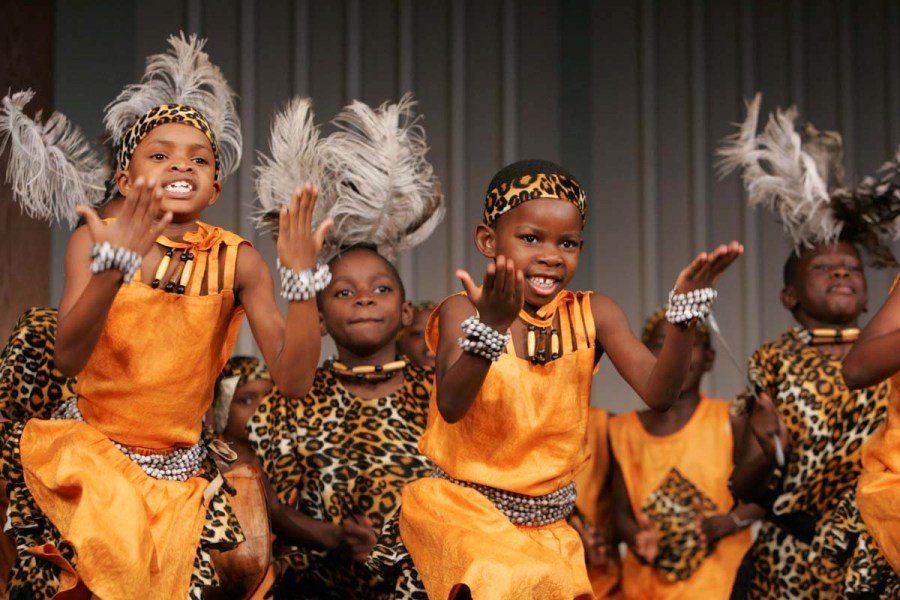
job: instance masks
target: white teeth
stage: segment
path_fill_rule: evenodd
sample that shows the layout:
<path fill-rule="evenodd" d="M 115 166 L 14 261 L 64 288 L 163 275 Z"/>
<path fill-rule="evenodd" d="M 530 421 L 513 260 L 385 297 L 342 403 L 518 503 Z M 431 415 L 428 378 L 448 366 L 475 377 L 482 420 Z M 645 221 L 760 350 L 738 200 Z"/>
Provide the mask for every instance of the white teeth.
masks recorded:
<path fill-rule="evenodd" d="M 545 278 L 541 277 L 529 277 L 529 282 L 537 287 L 550 288 L 556 285 L 556 281 L 553 279 Z"/>
<path fill-rule="evenodd" d="M 165 186 L 165 189 L 169 191 L 178 192 L 193 191 L 193 186 L 190 182 L 186 181 L 175 181 Z"/>

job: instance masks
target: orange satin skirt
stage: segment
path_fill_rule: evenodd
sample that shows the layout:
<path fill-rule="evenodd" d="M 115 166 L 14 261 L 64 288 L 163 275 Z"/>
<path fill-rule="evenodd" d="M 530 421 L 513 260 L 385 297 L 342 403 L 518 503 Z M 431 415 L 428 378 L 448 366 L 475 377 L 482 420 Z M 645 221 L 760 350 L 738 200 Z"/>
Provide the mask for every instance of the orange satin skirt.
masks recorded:
<path fill-rule="evenodd" d="M 191 576 L 205 518 L 206 504 L 204 495 L 208 482 L 197 476 L 185 482 L 158 480 L 145 474 L 142 469 L 116 448 L 111 440 L 88 424 L 67 420 L 54 421 L 33 419 L 23 429 L 20 448 L 25 483 L 37 504 L 76 552 L 78 577 L 93 593 L 102 598 L 139 597 L 143 600 L 186 598 L 189 592 Z"/>
<path fill-rule="evenodd" d="M 486 497 L 474 490 L 441 479 L 425 478 L 411 483 L 404 489 L 400 518 L 401 537 L 413 560 L 430 598 L 436 600 L 452 599 L 462 585 L 469 587 L 473 599 L 544 600 L 594 598 L 588 577 L 582 543 L 578 533 L 564 521 L 541 527 L 520 527 L 513 524 Z"/>

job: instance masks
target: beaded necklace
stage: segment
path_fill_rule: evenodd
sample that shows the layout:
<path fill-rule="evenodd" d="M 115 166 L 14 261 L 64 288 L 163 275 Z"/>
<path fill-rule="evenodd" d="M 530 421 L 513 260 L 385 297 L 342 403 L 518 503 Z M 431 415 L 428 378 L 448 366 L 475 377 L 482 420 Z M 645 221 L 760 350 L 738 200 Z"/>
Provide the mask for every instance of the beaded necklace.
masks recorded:
<path fill-rule="evenodd" d="M 362 365 L 354 367 L 350 367 L 340 362 L 333 358 L 326 362 L 326 367 L 333 372 L 336 376 L 347 379 L 352 379 L 357 381 L 380 382 L 386 381 L 394 377 L 396 373 L 404 369 L 407 365 L 407 361 L 403 359 L 399 359 L 382 365 Z"/>
<path fill-rule="evenodd" d="M 526 355 L 532 363 L 542 365 L 561 356 L 560 335 L 558 329 L 552 326 L 559 309 L 559 303 L 565 292 L 561 292 L 550 302 L 540 308 L 535 316 L 530 315 L 524 310 L 520 311 L 519 316 L 528 326 L 526 342 Z"/>
<path fill-rule="evenodd" d="M 803 342 L 810 345 L 825 345 L 851 343 L 857 340 L 860 334 L 860 329 L 855 327 L 841 329 L 835 328 L 815 328 L 811 330 L 803 329 L 799 335 Z"/>
<path fill-rule="evenodd" d="M 195 257 L 194 253 L 190 251 L 191 244 L 184 242 L 176 242 L 162 236 L 156 241 L 167 249 L 158 267 L 150 287 L 159 288 L 162 284 L 162 280 L 168 270 L 176 249 L 182 249 L 179 261 L 166 283 L 162 286 L 165 292 L 183 294 L 192 275 Z"/>

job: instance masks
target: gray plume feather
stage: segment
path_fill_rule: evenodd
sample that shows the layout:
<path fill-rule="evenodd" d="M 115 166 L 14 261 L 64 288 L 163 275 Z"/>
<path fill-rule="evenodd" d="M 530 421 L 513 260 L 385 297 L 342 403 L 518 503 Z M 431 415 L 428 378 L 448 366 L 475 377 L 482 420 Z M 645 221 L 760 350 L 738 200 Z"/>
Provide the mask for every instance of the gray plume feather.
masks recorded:
<path fill-rule="evenodd" d="M 332 122 L 338 129 L 324 140 L 323 151 L 329 174 L 334 181 L 334 192 L 320 198 L 325 214 L 334 219 L 334 225 L 329 233 L 327 253 L 333 253 L 345 247 L 360 243 L 374 244 L 380 253 L 390 259 L 395 258 L 398 251 L 412 247 L 427 238 L 444 216 L 444 202 L 432 166 L 425 157 L 428 149 L 424 131 L 413 111 L 415 102 L 410 94 L 406 94 L 396 103 L 385 103 L 375 109 L 357 100 L 344 108 Z"/>
<path fill-rule="evenodd" d="M 322 152 L 319 128 L 315 125 L 311 99 L 298 97 L 289 101 L 283 110 L 275 114 L 270 133 L 270 155 L 260 154 L 259 164 L 254 168 L 256 193 L 259 205 L 254 221 L 259 230 L 277 233 L 279 212 L 282 206 L 288 204 L 295 188 L 308 182 L 319 188 L 320 199 L 316 207 L 313 222 L 318 223 L 323 219 L 325 202 L 321 200 L 334 192 L 327 187 L 332 179 L 327 177 Z"/>
<path fill-rule="evenodd" d="M 136 120 L 152 108 L 164 104 L 183 104 L 195 108 L 206 118 L 215 137 L 223 178 L 235 171 L 239 165 L 242 151 L 242 139 L 239 116 L 236 110 L 234 94 L 218 66 L 214 65 L 203 50 L 206 41 L 192 34 L 187 39 L 182 31 L 178 36 L 171 36 L 167 39 L 171 47 L 168 52 L 149 56 L 142 82 L 126 86 L 114 101 L 107 105 L 104 120 L 108 132 L 115 144 L 119 144 L 124 134 Z"/>
<path fill-rule="evenodd" d="M 771 114 L 763 131 L 757 134 L 761 96 L 758 92 L 753 100 L 747 103 L 747 116 L 737 132 L 725 140 L 718 150 L 720 175 L 724 176 L 738 168 L 743 168 L 742 177 L 750 206 L 763 205 L 778 218 L 796 247 L 836 241 L 840 235 L 842 225 L 831 209 L 827 183 L 830 178 L 837 179 L 842 171 L 820 173 L 817 163 L 826 164 L 822 154 L 826 150 L 815 146 L 815 157 L 804 147 L 801 136 L 794 127 L 797 113 L 794 107 Z M 840 136 L 827 131 L 829 143 L 834 144 L 836 136 L 837 149 L 829 148 L 832 156 L 840 157 Z"/>
<path fill-rule="evenodd" d="M 49 221 L 65 222 L 71 227 L 79 220 L 74 208 L 79 204 L 97 206 L 102 202 L 109 170 L 102 158 L 83 136 L 82 132 L 62 114 L 55 112 L 43 123 L 39 111 L 32 120 L 22 111 L 35 94 L 31 89 L 4 96 L 0 110 L 0 155 L 8 145 L 9 150 L 6 178 L 12 189 L 14 198 L 26 214 L 32 217 Z"/>

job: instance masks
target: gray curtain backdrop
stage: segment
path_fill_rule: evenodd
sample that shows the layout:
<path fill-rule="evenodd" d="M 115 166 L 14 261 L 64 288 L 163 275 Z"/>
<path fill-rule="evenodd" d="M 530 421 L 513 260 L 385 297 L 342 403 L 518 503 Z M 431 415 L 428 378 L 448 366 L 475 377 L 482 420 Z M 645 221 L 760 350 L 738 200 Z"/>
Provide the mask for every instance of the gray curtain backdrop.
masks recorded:
<path fill-rule="evenodd" d="M 815 125 L 843 132 L 850 176 L 872 173 L 900 142 L 900 2 L 887 0 L 829 0 L 740 2 L 733 0 L 600 1 L 552 0 L 57 0 L 54 93 L 56 105 L 92 136 L 101 135 L 101 108 L 142 71 L 146 55 L 164 50 L 166 36 L 181 29 L 209 37 L 208 49 L 240 95 L 245 141 L 244 164 L 205 219 L 249 237 L 274 265 L 273 243 L 254 234 L 248 219 L 253 203 L 252 167 L 258 150 L 266 149 L 270 114 L 293 94 L 312 95 L 319 120 L 326 121 L 354 97 L 375 104 L 413 90 L 419 100 L 434 163 L 450 205 L 445 222 L 425 244 L 399 261 L 411 299 L 440 299 L 460 288 L 452 273 L 460 265 L 479 272 L 485 264 L 470 241 L 488 180 L 501 165 L 520 158 L 541 157 L 561 162 L 583 180 L 590 193 L 585 253 L 573 287 L 605 292 L 622 305 L 636 330 L 644 317 L 662 303 L 680 268 L 697 252 L 735 237 L 746 244 L 747 256 L 722 280 L 716 312 L 728 340 L 742 364 L 757 345 L 782 333 L 791 320 L 778 301 L 781 267 L 788 251 L 779 227 L 768 215 L 746 210 L 737 177 L 718 182 L 713 171 L 715 145 L 743 115 L 743 99 L 762 90 L 765 110 L 795 102 Z M 593 402 L 618 412 L 638 406 L 638 401 L 605 360 Z M 709 393 L 731 398 L 743 382 L 719 345 L 719 361 L 705 385 Z M 54 231 L 54 299 L 58 300 L 62 282 L 62 256 L 69 232 Z M 893 273 L 870 272 L 871 311 L 882 303 Z M 237 350 L 253 353 L 255 344 L 245 330 Z"/>

